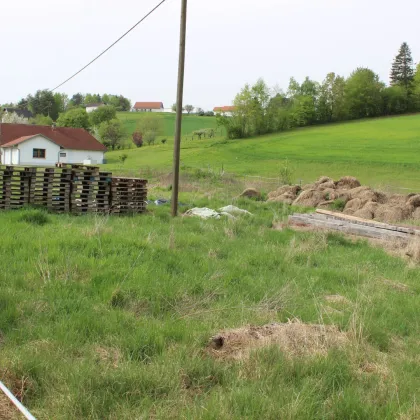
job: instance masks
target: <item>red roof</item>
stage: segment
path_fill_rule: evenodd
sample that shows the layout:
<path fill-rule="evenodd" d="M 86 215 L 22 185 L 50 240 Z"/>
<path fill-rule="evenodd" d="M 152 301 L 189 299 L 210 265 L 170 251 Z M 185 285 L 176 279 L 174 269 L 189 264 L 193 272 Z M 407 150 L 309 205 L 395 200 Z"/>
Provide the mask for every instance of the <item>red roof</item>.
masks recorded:
<path fill-rule="evenodd" d="M 107 151 L 106 147 L 85 130 L 80 128 L 57 127 L 17 124 L 0 123 L 0 146 L 6 145 L 9 146 L 20 143 L 36 135 L 43 135 L 61 147 L 67 149 L 97 151 Z"/>
<path fill-rule="evenodd" d="M 164 107 L 162 102 L 136 102 L 134 106 L 134 109 L 163 109 Z"/>
<path fill-rule="evenodd" d="M 236 110 L 236 107 L 234 106 L 225 106 L 221 107 L 215 107 L 213 111 L 216 112 L 232 112 Z"/>
<path fill-rule="evenodd" d="M 17 139 L 1 145 L 3 146 L 1 147 L 11 147 L 13 146 L 21 143 L 36 136 L 37 135 L 32 135 L 30 136 L 24 136 Z"/>

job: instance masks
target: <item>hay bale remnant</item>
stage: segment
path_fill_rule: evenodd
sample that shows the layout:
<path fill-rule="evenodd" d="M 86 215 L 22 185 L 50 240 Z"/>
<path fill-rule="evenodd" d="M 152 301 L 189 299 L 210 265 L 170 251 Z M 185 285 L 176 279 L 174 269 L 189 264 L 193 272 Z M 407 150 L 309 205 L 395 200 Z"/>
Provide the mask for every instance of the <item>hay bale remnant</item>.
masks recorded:
<path fill-rule="evenodd" d="M 330 177 L 322 176 L 319 180 L 312 184 L 308 184 L 302 187 L 298 186 L 283 186 L 268 194 L 268 201 L 281 202 L 303 207 L 317 207 L 337 210 L 335 203 L 336 200 L 340 200 L 345 203 L 343 213 L 365 219 L 382 221 L 388 223 L 393 223 L 411 219 L 420 220 L 420 194 L 411 194 L 407 195 L 395 194 L 387 194 L 383 192 L 375 190 L 367 186 L 362 186 L 357 178 L 350 176 L 346 176 L 335 182 Z"/>
<path fill-rule="evenodd" d="M 340 331 L 336 326 L 330 325 L 306 324 L 298 320 L 294 320 L 287 323 L 276 323 L 265 325 L 260 327 L 252 326 L 248 326 L 236 329 L 225 330 L 210 339 L 208 350 L 212 356 L 217 358 L 234 359 L 240 360 L 249 357 L 250 353 L 254 350 L 270 346 L 276 346 L 288 356 L 299 356 L 326 355 L 329 349 L 342 347 L 349 342 L 347 333 Z"/>
<path fill-rule="evenodd" d="M 241 193 L 239 197 L 254 198 L 258 199 L 261 198 L 261 193 L 257 190 L 253 188 L 247 188 Z"/>

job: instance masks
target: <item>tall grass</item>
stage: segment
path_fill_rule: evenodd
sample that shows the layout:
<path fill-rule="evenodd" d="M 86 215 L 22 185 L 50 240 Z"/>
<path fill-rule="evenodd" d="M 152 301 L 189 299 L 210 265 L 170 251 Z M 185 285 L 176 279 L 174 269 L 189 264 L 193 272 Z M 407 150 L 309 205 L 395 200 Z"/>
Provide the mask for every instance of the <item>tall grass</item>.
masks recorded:
<path fill-rule="evenodd" d="M 280 204 L 241 200 L 236 203 L 255 215 L 232 220 L 170 219 L 168 207 L 154 207 L 147 215 L 135 217 L 80 217 L 48 215 L 49 222 L 44 224 L 30 223 L 23 217 L 25 211 L 0 213 L 0 374 L 39 419 L 70 419 L 192 418 L 214 419 L 271 418 L 308 419 L 341 418 L 392 419 L 415 412 L 420 393 L 420 377 L 417 357 L 420 328 L 418 322 L 419 271 L 364 241 L 353 242 L 339 235 L 272 229 L 293 210 Z M 329 352 L 328 356 L 292 357 L 273 347 L 258 351 L 241 361 L 216 361 L 204 351 L 210 337 L 223 329 L 285 321 L 296 317 L 304 322 L 334 324 L 355 337 L 346 348 Z M 216 208 L 230 202 L 190 197 L 192 205 Z M 342 295 L 347 301 L 329 302 L 324 298 L 331 295 Z M 407 285 L 406 291 L 391 287 L 392 281 Z"/>

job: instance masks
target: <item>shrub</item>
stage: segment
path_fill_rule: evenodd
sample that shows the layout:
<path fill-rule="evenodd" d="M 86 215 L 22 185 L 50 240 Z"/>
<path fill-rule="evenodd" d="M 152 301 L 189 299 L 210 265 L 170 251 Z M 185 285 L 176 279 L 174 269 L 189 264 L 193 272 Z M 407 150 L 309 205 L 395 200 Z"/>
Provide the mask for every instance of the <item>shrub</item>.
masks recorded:
<path fill-rule="evenodd" d="M 142 147 L 143 143 L 143 136 L 141 132 L 137 131 L 136 131 L 132 133 L 132 135 L 133 143 L 138 147 Z"/>

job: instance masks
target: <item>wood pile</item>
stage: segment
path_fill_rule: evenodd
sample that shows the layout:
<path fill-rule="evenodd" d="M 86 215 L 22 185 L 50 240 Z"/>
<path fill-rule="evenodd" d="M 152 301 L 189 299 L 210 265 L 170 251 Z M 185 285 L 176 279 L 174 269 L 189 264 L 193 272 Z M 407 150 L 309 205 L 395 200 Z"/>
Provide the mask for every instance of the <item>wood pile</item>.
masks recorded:
<path fill-rule="evenodd" d="M 82 165 L 59 164 L 54 167 L 21 167 L 0 165 L 0 209 L 19 209 L 29 204 L 46 208 L 50 211 L 60 213 L 70 212 L 75 214 L 92 213 L 120 214 L 135 213 L 142 213 L 146 211 L 147 191 L 147 180 L 132 178 L 113 178 L 111 172 L 100 172 L 99 167 Z"/>
<path fill-rule="evenodd" d="M 13 166 L 0 165 L 0 209 L 18 209 L 29 204 L 30 195 L 31 179 L 34 172 L 34 168 Z"/>
<path fill-rule="evenodd" d="M 317 209 L 316 213 L 300 214 L 294 214 L 289 217 L 289 224 L 293 226 L 304 227 L 309 227 L 333 230 L 348 234 L 384 240 L 402 240 L 407 242 L 414 237 L 420 236 L 420 228 L 404 226 L 378 222 L 344 214 L 327 211 L 328 210 Z"/>
<path fill-rule="evenodd" d="M 69 200 L 71 188 L 72 170 L 69 168 L 51 168 L 36 168 L 31 181 L 30 204 L 45 207 L 54 212 L 60 213 L 69 212 L 70 210 L 70 200 Z"/>
<path fill-rule="evenodd" d="M 123 178 L 119 177 L 117 178 L 112 178 L 111 191 L 111 212 L 115 214 L 134 213 L 141 213 L 146 210 L 147 190 L 147 181 L 142 179 L 132 178 Z"/>

